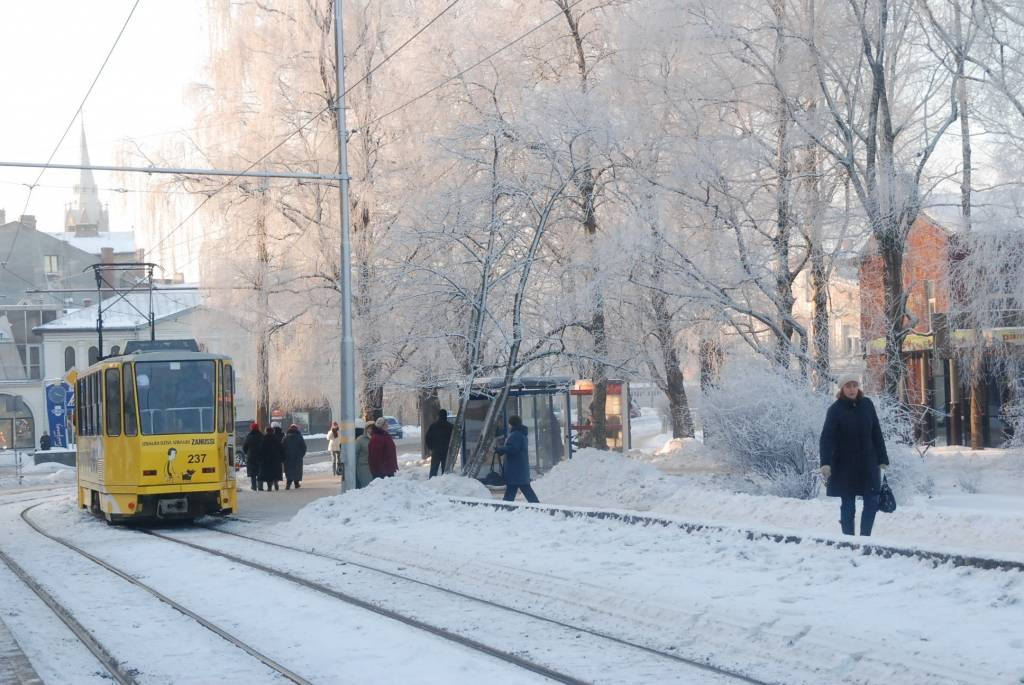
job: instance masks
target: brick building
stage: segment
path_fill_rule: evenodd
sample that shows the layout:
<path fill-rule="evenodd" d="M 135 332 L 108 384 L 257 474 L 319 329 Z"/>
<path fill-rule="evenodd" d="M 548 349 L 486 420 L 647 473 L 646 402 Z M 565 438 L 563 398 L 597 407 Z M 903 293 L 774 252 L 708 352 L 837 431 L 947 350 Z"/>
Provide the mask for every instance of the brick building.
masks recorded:
<path fill-rule="evenodd" d="M 910 322 L 912 331 L 904 340 L 903 355 L 906 371 L 900 391 L 905 402 L 914 410 L 916 417 L 915 436 L 918 440 L 940 444 L 966 444 L 970 442 L 970 390 L 961 380 L 957 355 L 975 339 L 975 331 L 966 328 L 951 288 L 951 265 L 965 256 L 956 220 L 942 219 L 927 211 L 912 224 L 904 254 L 903 285 L 908 295 L 907 310 L 913 318 Z M 860 266 L 861 326 L 867 370 L 865 384 L 868 392 L 879 392 L 883 386 L 885 328 L 883 274 L 883 262 L 873 239 L 862 253 Z M 1013 393 L 1015 379 L 1004 377 L 1005 371 L 987 373 L 982 411 L 985 446 L 998 446 L 1005 441 L 1010 427 L 1004 423 L 1003 407 Z M 983 329 L 984 357 L 1006 353 L 1005 346 L 1019 340 L 1024 344 L 1024 328 L 1004 327 Z"/>

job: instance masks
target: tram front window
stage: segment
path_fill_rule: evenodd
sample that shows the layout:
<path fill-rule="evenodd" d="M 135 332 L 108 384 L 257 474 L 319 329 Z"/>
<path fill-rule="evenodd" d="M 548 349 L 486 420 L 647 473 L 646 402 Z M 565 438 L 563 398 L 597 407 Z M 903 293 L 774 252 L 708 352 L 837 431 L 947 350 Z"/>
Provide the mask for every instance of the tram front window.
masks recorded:
<path fill-rule="evenodd" d="M 211 361 L 172 361 L 168 362 L 136 362 L 136 383 L 141 427 L 143 435 L 161 435 L 187 433 L 211 433 L 214 429 L 214 393 L 215 363 Z"/>

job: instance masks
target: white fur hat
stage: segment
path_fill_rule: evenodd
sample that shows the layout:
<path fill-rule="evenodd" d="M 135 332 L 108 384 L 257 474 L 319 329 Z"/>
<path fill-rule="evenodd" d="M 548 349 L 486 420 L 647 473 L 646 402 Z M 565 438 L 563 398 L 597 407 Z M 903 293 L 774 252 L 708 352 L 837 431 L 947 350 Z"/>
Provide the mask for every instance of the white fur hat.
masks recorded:
<path fill-rule="evenodd" d="M 856 382 L 859 386 L 861 382 L 859 374 L 847 372 L 847 373 L 840 374 L 837 380 L 838 386 L 841 390 L 847 383 Z"/>

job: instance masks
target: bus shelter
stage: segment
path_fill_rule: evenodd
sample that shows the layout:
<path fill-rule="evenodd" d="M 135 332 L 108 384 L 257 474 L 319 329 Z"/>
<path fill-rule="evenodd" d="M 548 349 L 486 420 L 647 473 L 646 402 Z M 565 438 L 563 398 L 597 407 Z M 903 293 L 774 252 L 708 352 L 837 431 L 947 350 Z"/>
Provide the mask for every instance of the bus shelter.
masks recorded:
<path fill-rule="evenodd" d="M 499 437 L 506 434 L 508 416 L 519 415 L 528 431 L 531 471 L 533 475 L 543 474 L 559 462 L 572 456 L 571 434 L 570 429 L 572 424 L 570 394 L 574 381 L 567 377 L 522 377 L 513 382 L 504 411 L 496 426 Z M 489 408 L 502 387 L 503 379 L 480 379 L 474 385 L 466 410 L 462 450 L 463 458 L 474 450 L 481 438 L 484 419 Z"/>
<path fill-rule="evenodd" d="M 631 448 L 630 422 L 632 406 L 630 399 L 628 382 L 619 380 L 609 380 L 606 385 L 607 389 L 605 408 L 606 441 L 609 449 L 625 453 Z M 594 385 L 591 380 L 578 380 L 570 390 L 576 423 L 571 426 L 575 442 L 580 447 L 590 447 L 593 443 L 591 434 L 593 421 L 592 412 Z"/>

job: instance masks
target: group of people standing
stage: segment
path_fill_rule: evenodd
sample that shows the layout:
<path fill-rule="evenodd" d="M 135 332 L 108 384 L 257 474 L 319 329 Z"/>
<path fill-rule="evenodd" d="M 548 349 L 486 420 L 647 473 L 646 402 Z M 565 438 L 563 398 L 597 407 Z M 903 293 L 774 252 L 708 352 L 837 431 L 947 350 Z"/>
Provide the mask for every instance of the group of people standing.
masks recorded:
<path fill-rule="evenodd" d="M 242 446 L 242 450 L 246 458 L 246 467 L 253 491 L 278 490 L 280 481 L 286 479 L 286 491 L 294 485 L 296 489 L 300 488 L 303 475 L 303 462 L 307 449 L 305 441 L 298 426 L 293 423 L 283 432 L 279 423 L 274 422 L 262 432 L 258 424 L 253 422 Z"/>
<path fill-rule="evenodd" d="M 355 427 L 356 488 L 366 487 L 373 479 L 394 476 L 398 470 L 396 446 L 387 429 L 387 421 L 383 418 L 379 418 L 374 421 L 366 420 L 365 427 Z M 331 453 L 336 476 L 343 472 L 343 463 L 341 453 L 343 442 L 339 424 L 334 421 L 327 435 L 328 449 Z"/>

